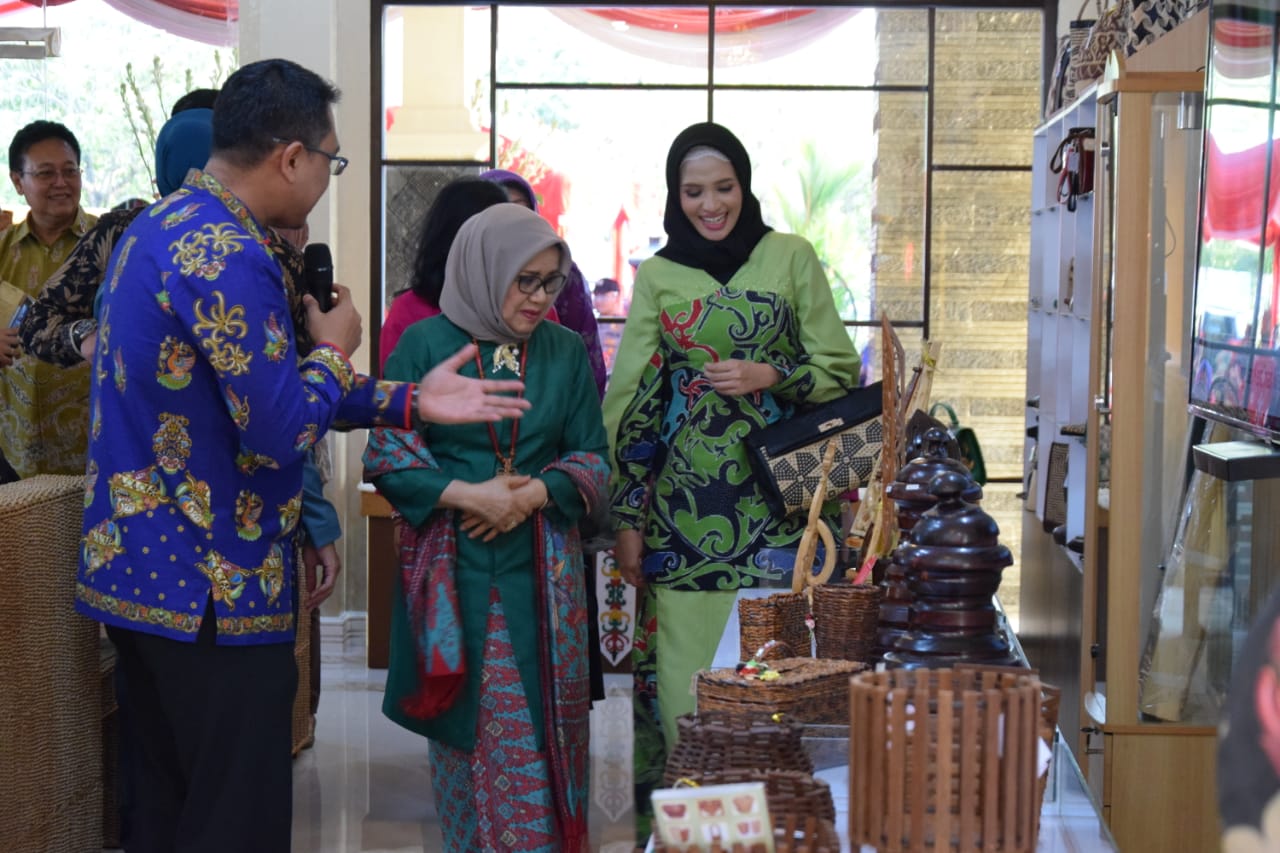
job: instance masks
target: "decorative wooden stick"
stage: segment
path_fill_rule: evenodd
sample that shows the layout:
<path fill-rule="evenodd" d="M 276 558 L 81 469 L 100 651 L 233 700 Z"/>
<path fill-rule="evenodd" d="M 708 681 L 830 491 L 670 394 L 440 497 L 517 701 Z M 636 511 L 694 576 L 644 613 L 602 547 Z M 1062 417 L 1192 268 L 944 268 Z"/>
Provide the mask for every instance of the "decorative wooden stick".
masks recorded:
<path fill-rule="evenodd" d="M 940 354 L 941 343 L 925 341 L 922 348 L 921 363 L 916 367 L 908 391 L 893 409 L 886 408 L 885 412 L 896 412 L 896 417 L 885 417 L 885 443 L 877 460 L 858 510 L 853 529 L 854 534 L 861 532 L 865 541 L 863 563 L 856 572 L 848 572 L 855 583 L 865 583 L 869 577 L 876 558 L 890 553 L 897 545 L 896 507 L 884 495 L 885 484 L 894 476 L 904 460 L 900 459 L 904 448 L 899 450 L 897 462 L 892 468 L 892 474 L 886 475 L 885 463 L 888 458 L 890 423 L 895 422 L 898 436 L 904 436 L 906 424 L 915 410 L 926 408 L 929 403 L 933 378 Z M 878 515 L 880 523 L 872 522 Z M 885 519 L 886 515 L 889 521 L 886 528 Z"/>
<path fill-rule="evenodd" d="M 836 549 L 833 535 L 821 514 L 822 506 L 826 499 L 827 486 L 838 448 L 836 441 L 832 440 L 827 444 L 821 464 L 822 475 L 811 502 L 806 526 L 798 546 L 793 574 L 793 593 L 804 590 L 807 594 L 812 607 L 811 587 L 825 583 L 834 571 L 836 556 Z M 826 547 L 823 567 L 816 577 L 812 569 L 819 537 Z"/>

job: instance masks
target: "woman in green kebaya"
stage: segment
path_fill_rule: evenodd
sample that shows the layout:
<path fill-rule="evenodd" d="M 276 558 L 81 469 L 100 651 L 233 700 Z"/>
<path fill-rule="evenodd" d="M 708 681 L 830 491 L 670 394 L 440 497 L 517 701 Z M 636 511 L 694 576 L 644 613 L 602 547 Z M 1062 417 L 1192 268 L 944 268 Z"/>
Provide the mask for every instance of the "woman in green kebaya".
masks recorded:
<path fill-rule="evenodd" d="M 690 685 L 693 673 L 710 665 L 739 588 L 775 584 L 790 576 L 804 519 L 771 516 L 748 461 L 743 438 L 752 431 L 786 417 L 799 405 L 831 400 L 857 385 L 860 363 L 836 309 L 822 267 L 811 245 L 799 236 L 775 232 L 763 223 L 759 202 L 751 193 L 751 164 L 740 141 L 719 124 L 703 123 L 686 128 L 674 141 L 667 159 L 666 245 L 639 268 L 631 307 L 604 403 L 605 422 L 617 462 L 611 509 L 617 532 L 616 560 L 624 579 L 640 588 L 634 649 L 636 801 L 643 835 L 649 793 L 659 780 L 676 717 L 694 709 Z"/>
<path fill-rule="evenodd" d="M 497 850 L 581 853 L 587 842 L 589 697 L 585 584 L 578 520 L 604 500 L 608 475 L 607 447 L 594 379 L 579 335 L 543 319 L 565 282 L 571 259 L 568 247 L 540 216 L 520 206 L 502 202 L 466 220 L 449 252 L 439 314 L 407 328 L 385 365 L 385 377 L 405 376 L 445 358 L 469 342 L 478 345 L 476 361 L 461 374 L 522 380 L 530 408 L 521 419 L 459 429 L 428 424 L 416 431 L 376 430 L 365 456 L 366 473 L 401 516 L 401 577 L 396 592 L 384 713 L 397 723 L 429 738 L 432 781 L 447 851 Z"/>

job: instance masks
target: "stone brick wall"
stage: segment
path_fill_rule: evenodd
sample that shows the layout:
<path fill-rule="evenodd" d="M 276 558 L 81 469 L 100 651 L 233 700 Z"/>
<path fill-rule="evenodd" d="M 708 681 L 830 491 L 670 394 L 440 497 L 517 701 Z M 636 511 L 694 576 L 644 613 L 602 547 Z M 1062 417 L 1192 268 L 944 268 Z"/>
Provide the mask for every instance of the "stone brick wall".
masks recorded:
<path fill-rule="evenodd" d="M 936 15 L 930 333 L 942 346 L 942 358 L 934 383 L 934 398 L 951 402 L 961 421 L 978 431 L 990 477 L 1020 477 L 1022 472 L 1029 233 L 1031 135 L 1039 117 L 1041 15 L 1037 12 L 939 11 Z M 897 321 L 923 317 L 923 226 L 926 94 L 899 92 L 881 95 L 877 125 L 874 309 Z M 887 14 L 879 17 L 882 56 L 877 75 L 880 83 L 924 82 L 927 69 L 927 15 Z M 937 171 L 938 166 L 1023 166 L 1027 171 Z M 919 353 L 919 337 L 913 329 L 899 331 L 911 364 Z"/>

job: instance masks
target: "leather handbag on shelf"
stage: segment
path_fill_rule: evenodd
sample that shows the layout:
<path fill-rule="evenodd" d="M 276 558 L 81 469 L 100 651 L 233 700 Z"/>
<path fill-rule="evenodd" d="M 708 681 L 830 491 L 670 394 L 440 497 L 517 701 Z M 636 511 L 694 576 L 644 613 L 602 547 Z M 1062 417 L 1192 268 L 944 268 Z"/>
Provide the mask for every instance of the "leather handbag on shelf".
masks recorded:
<path fill-rule="evenodd" d="M 945 402 L 935 402 L 928 412 L 934 418 L 939 410 L 945 411 L 949 418 L 948 428 L 960 450 L 961 460 L 969 470 L 972 477 L 980 485 L 986 485 L 987 477 L 983 456 L 976 434 L 972 428 L 960 426 L 955 410 L 951 405 Z"/>
<path fill-rule="evenodd" d="M 1050 162 L 1050 170 L 1059 176 L 1057 191 L 1057 201 L 1066 205 L 1069 211 L 1076 211 L 1078 197 L 1093 190 L 1094 159 L 1096 146 L 1095 129 L 1091 127 L 1077 127 L 1069 129 L 1052 156 Z"/>
<path fill-rule="evenodd" d="M 745 439 L 751 464 L 761 480 L 766 502 L 776 514 L 783 516 L 806 511 L 822 478 L 822 458 L 828 442 L 838 441 L 838 453 L 828 481 L 828 494 L 834 496 L 866 485 L 880 452 L 883 438 L 882 411 L 882 383 L 877 383 L 857 389 L 837 399 L 801 410 L 791 417 L 750 434 Z"/>

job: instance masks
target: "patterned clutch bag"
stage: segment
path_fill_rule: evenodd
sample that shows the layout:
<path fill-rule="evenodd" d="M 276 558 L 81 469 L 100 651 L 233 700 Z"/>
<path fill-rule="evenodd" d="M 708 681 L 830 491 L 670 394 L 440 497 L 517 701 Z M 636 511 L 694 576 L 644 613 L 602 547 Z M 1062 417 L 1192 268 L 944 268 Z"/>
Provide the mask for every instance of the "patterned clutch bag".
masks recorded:
<path fill-rule="evenodd" d="M 828 481 L 828 493 L 831 497 L 866 485 L 881 450 L 883 436 L 882 413 L 882 383 L 856 389 L 843 397 L 799 411 L 789 419 L 773 424 L 747 436 L 748 455 L 757 474 L 761 479 L 765 499 L 775 514 L 783 516 L 806 511 L 821 480 L 822 458 L 829 440 L 838 442 L 837 456 Z"/>

